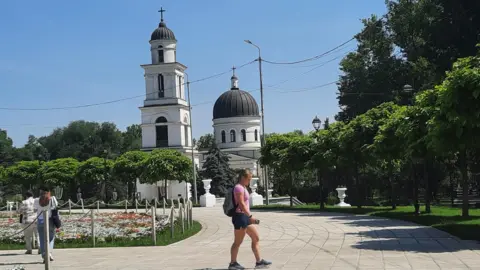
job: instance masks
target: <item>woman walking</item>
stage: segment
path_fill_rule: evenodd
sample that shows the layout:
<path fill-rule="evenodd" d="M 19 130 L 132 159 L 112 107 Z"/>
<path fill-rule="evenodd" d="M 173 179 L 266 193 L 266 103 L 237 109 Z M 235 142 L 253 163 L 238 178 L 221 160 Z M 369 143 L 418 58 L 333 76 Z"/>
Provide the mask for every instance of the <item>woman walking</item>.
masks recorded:
<path fill-rule="evenodd" d="M 44 261 L 47 259 L 53 260 L 52 252 L 54 247 L 54 242 L 56 229 L 51 218 L 52 216 L 52 210 L 56 210 L 58 206 L 58 202 L 55 196 L 51 196 L 50 188 L 41 188 L 40 191 L 40 195 L 38 199 L 35 199 L 35 209 L 37 209 L 37 213 L 38 217 L 37 222 L 38 233 L 40 242 L 40 248 L 39 253 L 42 257 Z M 45 237 L 44 232 L 45 222 L 48 222 L 49 222 L 49 251 L 48 258 L 45 252 Z M 44 211 L 48 211 L 49 220 L 45 221 L 43 214 Z"/>
<path fill-rule="evenodd" d="M 234 227 L 234 242 L 231 247 L 231 261 L 228 269 L 233 270 L 239 270 L 246 269 L 237 262 L 237 258 L 240 246 L 241 245 L 246 234 L 248 234 L 252 242 L 251 247 L 256 260 L 256 268 L 265 267 L 271 265 L 271 263 L 261 258 L 259 247 L 259 234 L 254 224 L 258 224 L 257 220 L 253 218 L 250 212 L 249 193 L 246 188 L 249 184 L 252 178 L 252 173 L 248 169 L 244 169 L 239 172 L 238 182 L 233 189 L 235 209 L 235 213 L 232 218 L 232 222 Z"/>

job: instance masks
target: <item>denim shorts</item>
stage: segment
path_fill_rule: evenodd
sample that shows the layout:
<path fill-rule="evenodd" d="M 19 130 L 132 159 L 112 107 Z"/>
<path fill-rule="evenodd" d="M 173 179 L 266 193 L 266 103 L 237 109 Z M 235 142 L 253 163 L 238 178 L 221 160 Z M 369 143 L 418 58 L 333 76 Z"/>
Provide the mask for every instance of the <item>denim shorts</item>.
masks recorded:
<path fill-rule="evenodd" d="M 232 218 L 232 222 L 235 230 L 243 229 L 247 228 L 248 225 L 250 225 L 250 219 L 246 214 L 242 213 L 235 213 Z"/>

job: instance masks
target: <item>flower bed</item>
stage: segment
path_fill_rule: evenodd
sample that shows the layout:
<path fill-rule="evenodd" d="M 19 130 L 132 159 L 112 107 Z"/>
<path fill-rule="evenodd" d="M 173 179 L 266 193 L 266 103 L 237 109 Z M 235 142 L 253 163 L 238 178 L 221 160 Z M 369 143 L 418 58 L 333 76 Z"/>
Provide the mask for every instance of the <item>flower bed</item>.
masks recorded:
<path fill-rule="evenodd" d="M 96 241 L 100 243 L 103 242 L 110 242 L 135 239 L 151 236 L 152 226 L 151 216 L 143 214 L 129 213 L 96 213 L 94 220 Z M 56 238 L 56 243 L 86 242 L 91 240 L 91 220 L 90 215 L 74 214 L 70 216 L 65 215 L 61 216 L 62 222 L 62 227 L 57 229 Z M 19 224 L 19 219 L 18 215 L 13 215 L 11 219 L 9 214 L 2 213 L 0 216 L 0 243 L 6 243 L 19 244 L 24 242 L 22 232 L 11 237 L 10 236 L 22 230 L 22 224 Z M 157 232 L 164 230 L 168 223 L 168 216 L 157 215 L 156 228 Z"/>

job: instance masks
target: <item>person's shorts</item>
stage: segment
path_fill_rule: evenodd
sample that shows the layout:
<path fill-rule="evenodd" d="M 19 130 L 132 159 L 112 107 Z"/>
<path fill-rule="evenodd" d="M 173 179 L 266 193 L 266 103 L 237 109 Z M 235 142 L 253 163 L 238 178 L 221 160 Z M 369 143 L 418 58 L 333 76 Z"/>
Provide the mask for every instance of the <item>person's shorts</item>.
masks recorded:
<path fill-rule="evenodd" d="M 248 225 L 250 225 L 250 219 L 246 214 L 242 213 L 235 213 L 233 217 L 232 216 L 232 221 L 235 230 L 243 229 L 247 228 Z"/>

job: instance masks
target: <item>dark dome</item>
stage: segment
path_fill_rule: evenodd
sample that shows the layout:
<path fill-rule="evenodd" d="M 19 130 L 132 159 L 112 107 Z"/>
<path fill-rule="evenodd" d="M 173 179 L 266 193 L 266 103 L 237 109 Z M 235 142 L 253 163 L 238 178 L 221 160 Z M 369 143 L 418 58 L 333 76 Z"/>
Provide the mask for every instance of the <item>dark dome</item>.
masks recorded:
<path fill-rule="evenodd" d="M 252 95 L 245 91 L 237 89 L 232 89 L 222 94 L 216 101 L 214 105 L 213 112 L 213 119 L 226 118 L 232 117 L 253 116 L 259 116 L 259 112 L 258 105 Z"/>
<path fill-rule="evenodd" d="M 175 36 L 173 32 L 173 31 L 166 27 L 166 24 L 162 21 L 157 29 L 155 29 L 151 36 L 151 40 L 176 40 Z"/>

